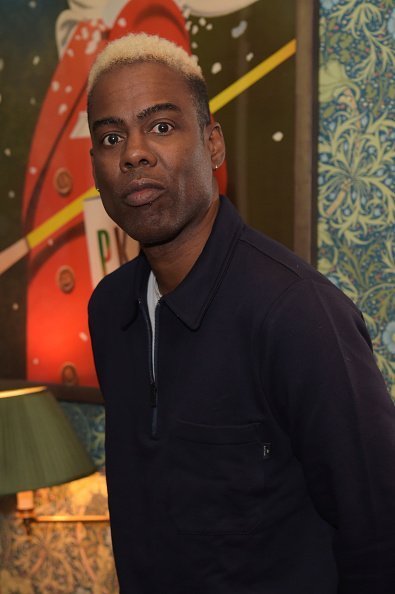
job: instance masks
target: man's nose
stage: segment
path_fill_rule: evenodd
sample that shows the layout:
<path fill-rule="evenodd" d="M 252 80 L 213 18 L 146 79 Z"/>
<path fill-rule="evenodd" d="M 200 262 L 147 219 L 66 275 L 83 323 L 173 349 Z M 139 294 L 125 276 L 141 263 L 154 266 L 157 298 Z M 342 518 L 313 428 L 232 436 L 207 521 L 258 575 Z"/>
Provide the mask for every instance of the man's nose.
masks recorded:
<path fill-rule="evenodd" d="M 148 139 L 143 137 L 145 135 L 130 135 L 124 143 L 123 150 L 121 154 L 120 167 L 122 171 L 128 171 L 132 168 L 137 168 L 143 166 L 154 166 L 157 160 L 154 152 L 150 149 Z"/>

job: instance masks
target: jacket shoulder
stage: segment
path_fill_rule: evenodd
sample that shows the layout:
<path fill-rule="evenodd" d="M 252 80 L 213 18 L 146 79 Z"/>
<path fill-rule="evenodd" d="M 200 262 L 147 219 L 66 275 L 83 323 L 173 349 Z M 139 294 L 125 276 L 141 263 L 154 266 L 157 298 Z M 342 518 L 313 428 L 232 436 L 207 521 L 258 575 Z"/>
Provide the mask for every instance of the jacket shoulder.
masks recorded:
<path fill-rule="evenodd" d="M 309 287 L 313 284 L 318 290 L 330 295 L 343 306 L 350 307 L 360 315 L 358 308 L 339 288 L 312 266 L 283 245 L 260 232 L 246 225 L 241 234 L 239 244 L 238 269 L 251 270 L 250 282 L 256 288 L 258 293 L 270 307 L 290 291 L 300 294 L 304 291 L 310 291 Z"/>
<path fill-rule="evenodd" d="M 249 257 L 255 258 L 260 261 L 265 261 L 267 265 L 280 269 L 292 279 L 296 280 L 299 279 L 312 278 L 319 279 L 327 283 L 327 279 L 323 276 L 311 265 L 298 256 L 287 247 L 253 228 L 246 225 L 240 237 L 240 242 L 245 245 L 249 253 Z"/>

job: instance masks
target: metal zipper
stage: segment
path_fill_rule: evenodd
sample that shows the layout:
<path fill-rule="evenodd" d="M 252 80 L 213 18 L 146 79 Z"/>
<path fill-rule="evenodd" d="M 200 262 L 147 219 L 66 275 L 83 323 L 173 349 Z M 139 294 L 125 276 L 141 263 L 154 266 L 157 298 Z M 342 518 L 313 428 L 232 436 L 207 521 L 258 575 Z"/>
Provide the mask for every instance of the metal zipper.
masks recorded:
<path fill-rule="evenodd" d="M 156 437 L 157 429 L 158 403 L 158 391 L 157 386 L 158 368 L 157 364 L 158 354 L 158 326 L 160 301 L 158 301 L 155 310 L 155 336 L 153 336 L 150 319 L 143 302 L 141 298 L 138 301 L 143 313 L 148 332 L 149 367 L 150 393 L 150 403 L 153 410 L 152 418 L 151 431 L 152 437 Z M 152 342 L 154 339 L 154 358 L 152 357 L 153 347 Z"/>

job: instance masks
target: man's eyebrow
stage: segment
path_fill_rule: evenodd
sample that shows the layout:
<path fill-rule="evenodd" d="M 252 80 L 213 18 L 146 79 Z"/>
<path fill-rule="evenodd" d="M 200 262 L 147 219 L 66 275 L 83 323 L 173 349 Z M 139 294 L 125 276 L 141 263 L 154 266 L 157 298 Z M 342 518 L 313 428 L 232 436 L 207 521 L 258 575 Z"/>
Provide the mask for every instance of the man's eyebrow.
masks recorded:
<path fill-rule="evenodd" d="M 99 128 L 103 126 L 111 125 L 120 126 L 124 126 L 125 124 L 124 120 L 120 118 L 112 117 L 107 117 L 109 118 L 105 118 L 97 120 L 92 124 L 92 130 L 95 131 Z"/>
<path fill-rule="evenodd" d="M 181 109 L 175 104 L 169 102 L 163 103 L 155 104 L 144 109 L 138 113 L 136 117 L 139 119 L 144 119 L 149 116 L 156 113 L 163 111 L 174 111 L 181 112 Z"/>

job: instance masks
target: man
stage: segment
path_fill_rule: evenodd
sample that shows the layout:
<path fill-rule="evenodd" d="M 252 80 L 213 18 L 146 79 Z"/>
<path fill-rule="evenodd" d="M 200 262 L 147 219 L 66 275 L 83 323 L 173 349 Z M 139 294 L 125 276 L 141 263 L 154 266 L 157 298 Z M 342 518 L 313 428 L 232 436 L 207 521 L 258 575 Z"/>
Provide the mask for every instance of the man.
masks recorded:
<path fill-rule="evenodd" d="M 199 67 L 183 50 L 164 40 L 141 34 L 120 39 L 106 48 L 92 69 L 89 84 L 89 121 L 92 137 L 92 160 L 94 176 L 108 214 L 142 246 L 140 256 L 103 279 L 92 296 L 89 308 L 91 333 L 98 376 L 106 403 L 106 439 L 107 473 L 114 553 L 122 594 L 382 594 L 395 592 L 395 411 L 372 355 L 369 338 L 359 311 L 338 289 L 288 250 L 245 225 L 227 198 L 219 197 L 214 172 L 224 159 L 224 142 L 219 124 L 210 121 L 204 81 Z"/>

